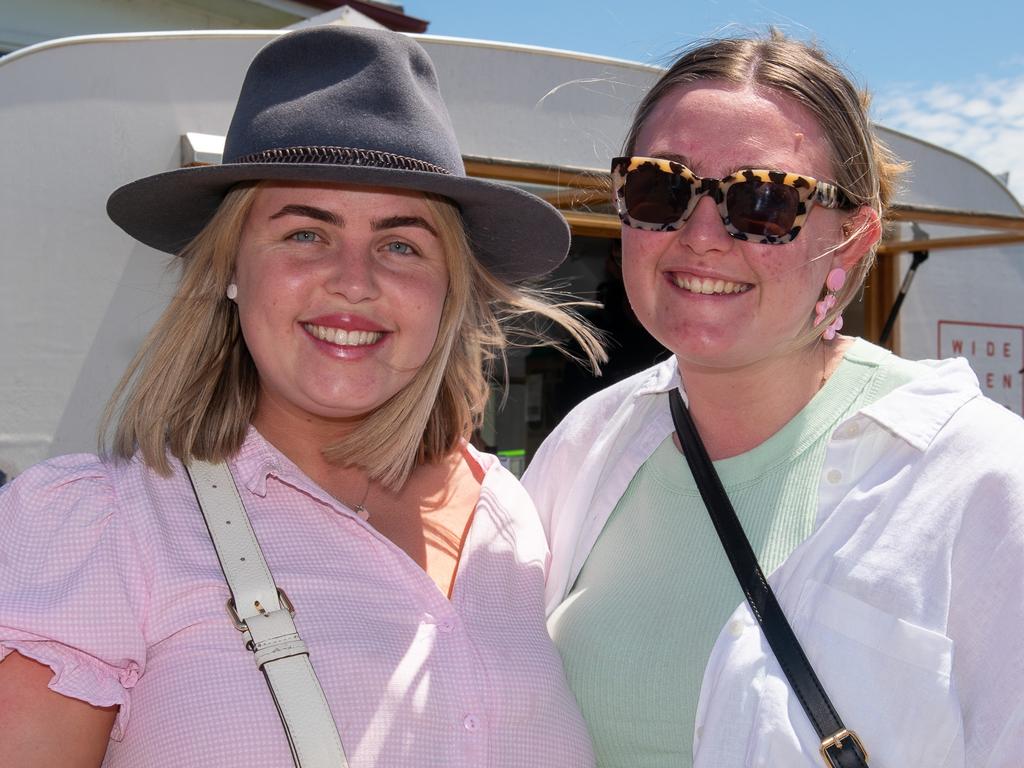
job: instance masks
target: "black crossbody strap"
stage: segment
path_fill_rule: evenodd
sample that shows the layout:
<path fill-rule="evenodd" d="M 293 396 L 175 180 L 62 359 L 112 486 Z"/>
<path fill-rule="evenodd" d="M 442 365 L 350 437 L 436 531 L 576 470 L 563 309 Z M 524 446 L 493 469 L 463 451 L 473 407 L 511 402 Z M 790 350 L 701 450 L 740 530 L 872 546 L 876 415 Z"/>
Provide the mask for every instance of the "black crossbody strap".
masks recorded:
<path fill-rule="evenodd" d="M 670 394 L 671 413 L 685 456 L 710 516 L 744 594 L 774 654 L 821 741 L 820 752 L 828 768 L 867 768 L 867 753 L 855 733 L 847 729 L 831 703 L 782 610 L 763 572 L 678 390 L 674 389 Z"/>

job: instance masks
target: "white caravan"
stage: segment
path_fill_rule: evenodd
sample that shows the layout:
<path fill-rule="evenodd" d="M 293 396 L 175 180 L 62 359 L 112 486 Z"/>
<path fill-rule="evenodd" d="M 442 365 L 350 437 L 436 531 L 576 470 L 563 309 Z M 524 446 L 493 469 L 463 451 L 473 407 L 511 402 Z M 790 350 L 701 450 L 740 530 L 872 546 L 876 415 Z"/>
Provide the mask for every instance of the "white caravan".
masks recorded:
<path fill-rule="evenodd" d="M 103 207 L 110 191 L 129 180 L 195 162 L 216 162 L 246 66 L 257 50 L 279 32 L 146 33 L 68 38 L 25 48 L 0 60 L 0 129 L 3 176 L 0 228 L 3 235 L 0 300 L 0 469 L 8 478 L 50 454 L 95 450 L 98 415 L 133 351 L 165 304 L 174 283 L 173 259 L 135 242 L 107 220 Z M 479 41 L 424 36 L 419 38 L 434 60 L 470 172 L 523 184 L 564 208 L 576 235 L 571 257 L 558 274 L 577 293 L 589 297 L 611 285 L 618 225 L 607 204 L 604 189 L 609 158 L 617 154 L 634 104 L 659 71 L 651 66 L 572 53 Z M 899 199 L 898 218 L 861 307 L 846 328 L 877 340 L 914 250 L 930 251 L 903 305 L 892 341 L 906 357 L 969 356 L 988 395 L 1020 414 L 1024 408 L 1024 219 L 1021 207 L 1000 181 L 962 156 L 880 127 L 884 139 L 914 168 Z M 492 415 L 481 439 L 498 450 L 529 454 L 571 400 L 594 387 L 554 358 L 537 353 L 512 358 L 508 404 Z M 931 236 L 927 244 L 911 231 L 912 220 Z M 646 349 L 643 344 L 620 338 L 623 348 Z"/>

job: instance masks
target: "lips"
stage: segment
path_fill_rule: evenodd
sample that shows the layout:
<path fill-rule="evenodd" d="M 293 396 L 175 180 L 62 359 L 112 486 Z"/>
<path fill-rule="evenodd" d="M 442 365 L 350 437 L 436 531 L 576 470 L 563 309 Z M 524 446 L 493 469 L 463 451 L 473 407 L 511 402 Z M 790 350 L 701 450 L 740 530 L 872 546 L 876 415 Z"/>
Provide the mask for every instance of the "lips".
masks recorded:
<path fill-rule="evenodd" d="M 377 322 L 358 314 L 347 312 L 334 312 L 300 320 L 301 327 L 310 335 L 317 339 L 337 346 L 351 348 L 372 346 L 381 340 L 389 331 Z"/>
<path fill-rule="evenodd" d="M 302 327 L 311 335 L 321 340 L 340 346 L 368 346 L 374 344 L 382 338 L 384 333 L 380 331 L 354 330 L 349 330 L 310 323 L 303 323 Z"/>
<path fill-rule="evenodd" d="M 753 287 L 750 283 L 737 282 L 721 279 L 679 274 L 672 274 L 670 278 L 674 285 L 692 293 L 706 295 L 716 295 L 739 294 L 751 289 Z"/>

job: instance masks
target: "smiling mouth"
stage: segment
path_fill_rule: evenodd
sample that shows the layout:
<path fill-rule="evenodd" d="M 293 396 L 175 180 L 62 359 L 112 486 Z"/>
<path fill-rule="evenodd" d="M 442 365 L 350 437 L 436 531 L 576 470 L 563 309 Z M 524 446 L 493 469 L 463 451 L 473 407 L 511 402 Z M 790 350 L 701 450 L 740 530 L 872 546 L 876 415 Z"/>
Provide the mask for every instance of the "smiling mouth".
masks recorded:
<path fill-rule="evenodd" d="M 682 275 L 674 275 L 670 278 L 676 286 L 692 293 L 708 295 L 717 294 L 737 294 L 742 293 L 752 288 L 752 284 L 734 282 L 717 279 L 681 276 Z"/>
<path fill-rule="evenodd" d="M 301 326 L 311 335 L 321 340 L 340 346 L 366 346 L 374 344 L 384 336 L 383 332 L 354 330 L 348 331 L 342 329 L 304 323 Z"/>

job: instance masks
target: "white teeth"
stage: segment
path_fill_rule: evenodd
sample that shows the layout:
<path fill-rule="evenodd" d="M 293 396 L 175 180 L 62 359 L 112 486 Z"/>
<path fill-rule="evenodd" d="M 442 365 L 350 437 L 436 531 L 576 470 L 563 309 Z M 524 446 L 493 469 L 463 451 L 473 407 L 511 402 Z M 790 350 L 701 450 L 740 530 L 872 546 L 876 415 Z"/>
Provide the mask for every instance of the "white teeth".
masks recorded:
<path fill-rule="evenodd" d="M 741 293 L 752 287 L 745 283 L 735 283 L 719 279 L 715 280 L 708 278 L 674 276 L 673 281 L 677 286 L 693 293 L 704 294 L 722 294 Z"/>
<path fill-rule="evenodd" d="M 373 344 L 383 336 L 383 332 L 367 331 L 348 331 L 341 329 L 326 327 L 307 323 L 302 326 L 312 335 L 322 340 L 341 346 L 363 346 Z"/>

